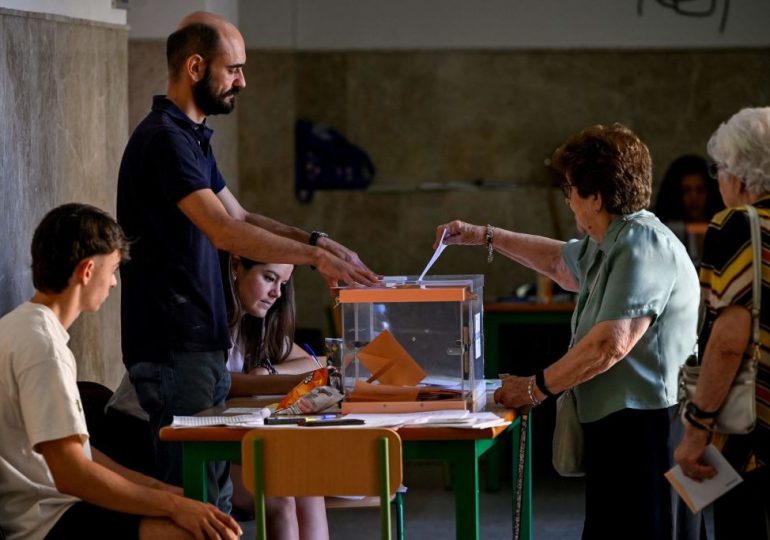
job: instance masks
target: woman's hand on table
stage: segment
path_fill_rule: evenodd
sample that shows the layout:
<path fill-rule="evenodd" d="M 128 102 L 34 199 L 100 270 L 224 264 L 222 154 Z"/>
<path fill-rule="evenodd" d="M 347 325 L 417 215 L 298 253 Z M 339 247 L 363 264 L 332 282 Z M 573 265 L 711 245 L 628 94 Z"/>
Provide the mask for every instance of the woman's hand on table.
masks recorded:
<path fill-rule="evenodd" d="M 494 391 L 494 401 L 508 408 L 515 409 L 522 413 L 526 413 L 531 409 L 533 405 L 528 393 L 529 377 L 507 376 L 502 381 L 502 386 Z"/>

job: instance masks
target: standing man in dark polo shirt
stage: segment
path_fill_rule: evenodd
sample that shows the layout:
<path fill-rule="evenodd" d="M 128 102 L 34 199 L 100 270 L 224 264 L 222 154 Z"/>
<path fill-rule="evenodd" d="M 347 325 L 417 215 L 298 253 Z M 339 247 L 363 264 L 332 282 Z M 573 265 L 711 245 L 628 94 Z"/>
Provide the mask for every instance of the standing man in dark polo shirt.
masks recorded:
<path fill-rule="evenodd" d="M 170 483 L 181 485 L 181 449 L 178 443 L 164 443 L 157 440 L 158 428 L 171 422 L 173 415 L 190 415 L 224 401 L 231 383 L 224 361 L 230 344 L 217 249 L 264 262 L 314 265 L 328 281 L 342 280 L 348 283 L 372 284 L 377 277 L 349 250 L 321 233 L 310 233 L 244 210 L 227 188 L 216 163 L 210 142 L 212 131 L 204 124 L 207 115 L 229 113 L 234 107 L 235 96 L 246 85 L 242 69 L 246 61 L 244 40 L 235 26 L 213 14 L 198 12 L 188 16 L 166 42 L 169 77 L 166 96 L 155 96 L 150 114 L 135 129 L 125 150 L 119 173 L 117 209 L 118 220 L 133 243 L 131 262 L 122 267 L 122 340 L 123 358 L 141 404 L 148 414 L 155 438 L 158 477 Z M 209 501 L 229 512 L 229 468 L 226 463 L 211 463 L 209 471 Z"/>

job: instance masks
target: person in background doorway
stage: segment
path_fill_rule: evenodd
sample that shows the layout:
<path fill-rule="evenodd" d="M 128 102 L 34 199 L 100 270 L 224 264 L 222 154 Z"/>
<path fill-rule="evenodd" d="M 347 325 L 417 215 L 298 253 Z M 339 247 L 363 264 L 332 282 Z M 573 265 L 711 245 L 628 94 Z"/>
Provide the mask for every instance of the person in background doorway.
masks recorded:
<path fill-rule="evenodd" d="M 672 162 L 666 171 L 659 190 L 654 209 L 655 215 L 663 222 L 708 223 L 715 214 L 724 208 L 719 192 L 719 187 L 717 181 L 709 176 L 708 163 L 704 158 L 696 155 L 683 155 Z"/>
<path fill-rule="evenodd" d="M 702 157 L 695 155 L 684 155 L 673 161 L 664 175 L 657 197 L 654 212 L 659 219 L 671 228 L 685 245 L 692 259 L 697 265 L 701 260 L 703 252 L 703 241 L 707 224 L 716 213 L 724 208 L 719 192 L 717 181 L 709 175 L 708 164 Z"/>

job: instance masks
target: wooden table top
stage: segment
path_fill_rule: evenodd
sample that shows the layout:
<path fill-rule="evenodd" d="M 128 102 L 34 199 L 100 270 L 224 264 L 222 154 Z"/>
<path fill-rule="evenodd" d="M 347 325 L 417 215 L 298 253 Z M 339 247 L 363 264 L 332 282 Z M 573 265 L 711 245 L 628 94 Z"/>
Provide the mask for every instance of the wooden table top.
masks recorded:
<path fill-rule="evenodd" d="M 498 426 L 481 429 L 470 429 L 445 427 L 415 426 L 392 428 L 398 432 L 402 440 L 477 440 L 497 438 L 508 426 Z M 208 427 L 182 428 L 172 428 L 167 426 L 160 429 L 160 439 L 166 441 L 240 441 L 247 432 L 254 428 L 216 426 Z M 235 398 L 227 401 L 226 408 L 243 407 L 261 407 L 275 401 L 259 397 L 253 398 Z M 516 417 L 515 411 L 493 403 L 488 403 L 484 410 L 490 412 L 494 412 L 507 421 L 513 421 Z M 220 415 L 223 409 L 211 409 L 198 414 L 201 415 Z"/>

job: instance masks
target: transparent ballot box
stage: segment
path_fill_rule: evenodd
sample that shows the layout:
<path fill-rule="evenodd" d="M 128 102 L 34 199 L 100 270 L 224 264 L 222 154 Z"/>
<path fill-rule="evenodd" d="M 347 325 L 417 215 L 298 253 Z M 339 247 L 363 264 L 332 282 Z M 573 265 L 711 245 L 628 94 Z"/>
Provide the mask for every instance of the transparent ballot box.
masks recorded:
<path fill-rule="evenodd" d="M 381 286 L 366 288 L 343 287 L 338 289 L 338 301 L 341 305 L 343 350 L 342 376 L 345 393 L 342 412 L 407 412 L 423 410 L 454 409 L 480 410 L 485 404 L 483 321 L 483 275 L 459 275 L 455 276 L 430 276 L 418 283 L 415 275 L 398 279 L 386 278 Z"/>

